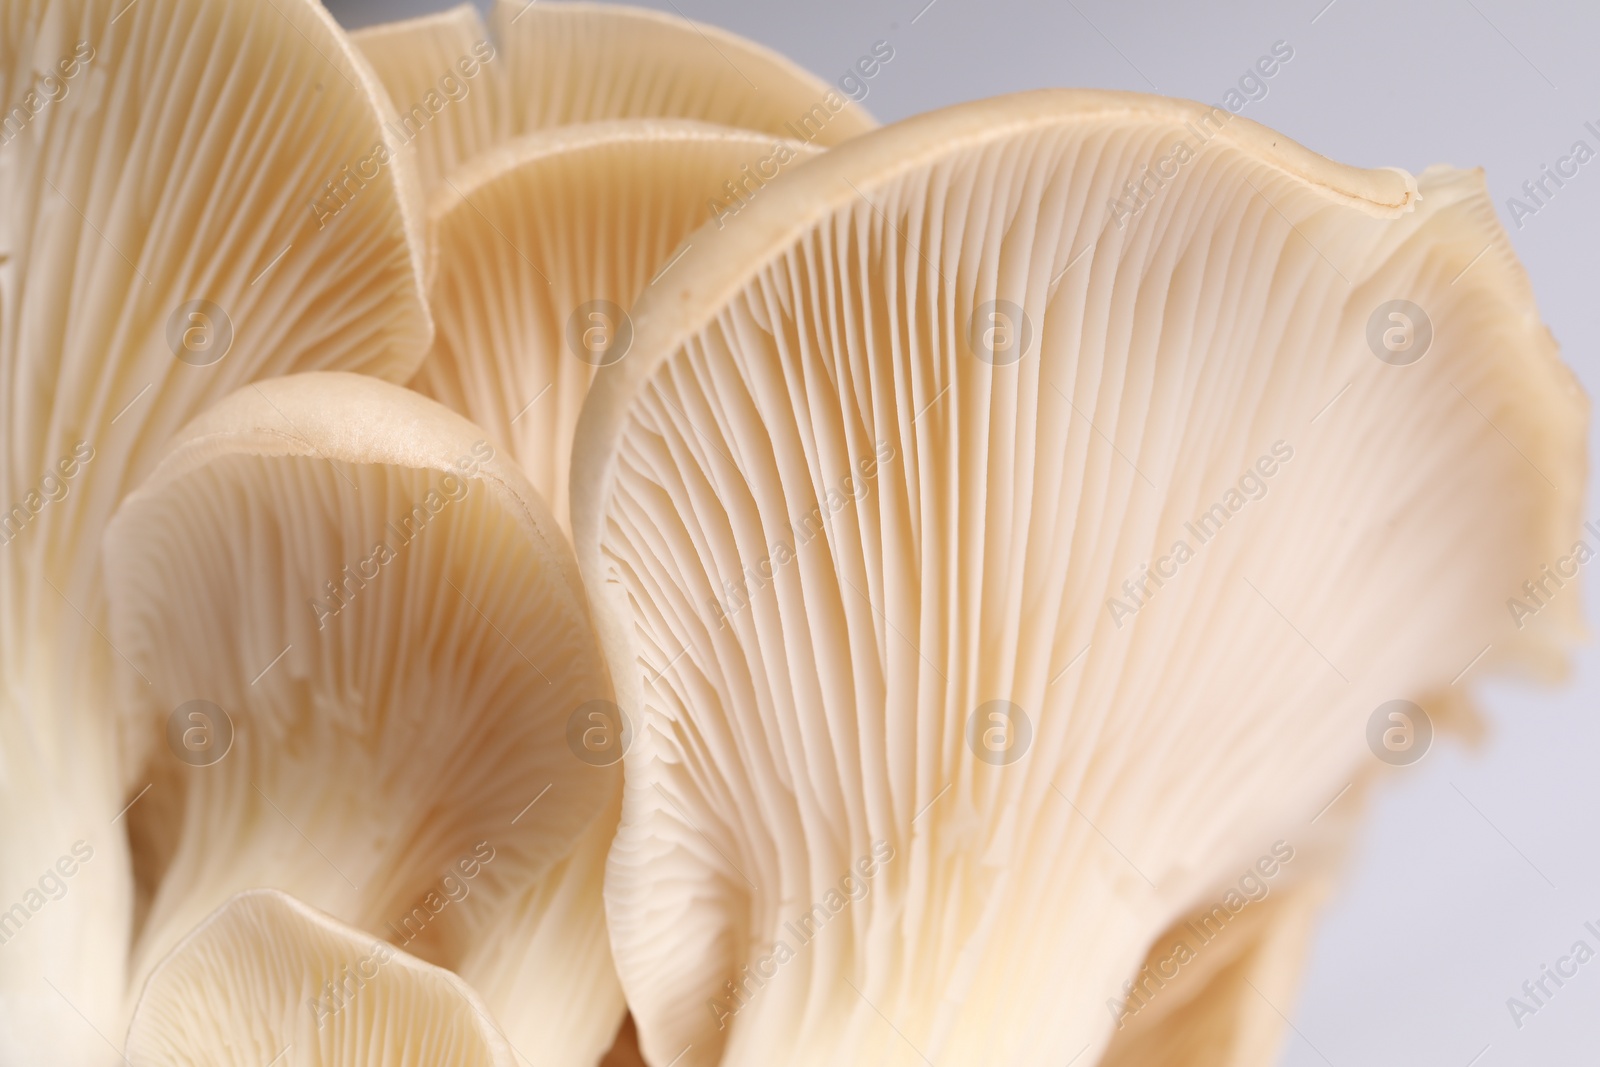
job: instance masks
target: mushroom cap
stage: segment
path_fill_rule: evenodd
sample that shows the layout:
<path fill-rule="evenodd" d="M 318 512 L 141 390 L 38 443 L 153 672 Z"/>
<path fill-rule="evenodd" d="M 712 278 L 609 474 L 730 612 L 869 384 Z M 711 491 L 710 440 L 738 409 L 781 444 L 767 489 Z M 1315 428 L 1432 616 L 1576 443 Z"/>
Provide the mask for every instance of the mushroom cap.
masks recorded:
<path fill-rule="evenodd" d="M 572 475 L 574 540 L 622 705 L 639 719 L 606 886 L 614 951 L 647 1057 L 689 1063 L 758 1063 L 780 1046 L 799 1062 L 1065 1058 L 1111 1039 L 1106 1008 L 1158 935 L 1267 843 L 1300 829 L 1363 763 L 1373 709 L 1448 687 L 1468 663 L 1552 665 L 1573 629 L 1516 630 L 1504 597 L 1569 545 L 1577 526 L 1586 403 L 1556 353 L 1477 173 L 1362 171 L 1328 161 L 1253 123 L 1201 105 L 1121 93 L 1049 90 L 958 106 L 864 135 L 804 164 L 717 235 L 702 228 L 668 284 L 645 293 L 633 312 L 634 354 L 598 374 L 579 422 Z"/>
<path fill-rule="evenodd" d="M 13 829 L 0 838 L 0 869 L 13 886 L 34 883 L 79 841 L 95 855 L 72 876 L 72 892 L 37 915 L 0 957 L 0 1061 L 93 1063 L 109 1051 L 93 1029 L 120 1033 L 126 1019 L 125 960 L 136 904 L 120 812 L 144 787 L 120 766 L 111 689 L 121 654 L 108 643 L 99 538 L 119 501 L 153 469 L 166 439 L 206 406 L 252 380 L 298 371 L 346 369 L 402 382 L 410 377 L 432 340 L 419 263 L 420 193 L 404 169 L 389 166 L 382 91 L 326 11 L 311 0 L 67 0 L 8 3 L 0 11 L 0 92 L 8 107 L 0 167 L 6 192 L 0 205 L 0 414 L 7 435 L 0 480 L 5 521 L 0 583 L 0 814 Z"/>
<path fill-rule="evenodd" d="M 370 60 L 396 107 L 402 142 L 413 152 L 430 196 L 453 181 L 453 169 L 508 139 L 547 128 L 621 119 L 690 119 L 830 147 L 876 126 L 863 107 L 780 54 L 714 26 L 647 9 L 615 4 L 500 0 L 486 25 L 472 5 L 356 31 L 351 38 Z"/>
<path fill-rule="evenodd" d="M 447 1063 L 461 1067 L 512 1067 L 518 1061 L 475 992 L 454 973 L 431 965 L 274 890 L 260 889 L 234 895 L 183 939 L 149 977 L 125 1042 L 127 1063 L 140 1067 L 259 1067 L 293 1052 L 286 1062 L 331 1067 L 419 1067 Z"/>
<path fill-rule="evenodd" d="M 105 536 L 111 637 L 138 673 L 127 685 L 127 734 L 161 739 L 140 765 L 153 794 L 129 816 L 150 901 L 134 947 L 133 973 L 140 978 L 200 919 L 240 890 L 272 886 L 425 960 L 463 972 L 498 1014 L 539 1025 L 544 1050 L 556 1061 L 578 1063 L 602 1053 L 623 1011 L 601 925 L 600 882 L 620 789 L 619 753 L 596 752 L 593 717 L 614 706 L 568 543 L 514 461 L 497 454 L 476 426 L 416 393 L 362 375 L 316 374 L 275 379 L 240 390 L 187 427 L 148 481 L 126 500 Z M 522 1004 L 518 987 L 539 981 L 591 992 L 588 1002 L 560 1017 L 545 1003 Z"/>

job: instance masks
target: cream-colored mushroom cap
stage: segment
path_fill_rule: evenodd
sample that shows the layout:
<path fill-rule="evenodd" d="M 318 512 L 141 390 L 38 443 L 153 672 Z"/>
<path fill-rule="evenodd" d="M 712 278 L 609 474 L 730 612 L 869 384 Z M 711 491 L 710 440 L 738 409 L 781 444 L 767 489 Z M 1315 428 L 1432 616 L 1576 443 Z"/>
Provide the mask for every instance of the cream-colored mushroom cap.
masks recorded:
<path fill-rule="evenodd" d="M 298 371 L 335 368 L 406 381 L 428 348 L 431 330 L 421 278 L 415 179 L 391 165 L 382 90 L 322 6 L 309 0 L 22 0 L 0 6 L 0 99 L 5 107 L 0 170 L 0 422 L 7 436 L 0 476 L 0 746 L 0 877 L 8 895 L 87 850 L 62 899 L 14 915 L 0 959 L 0 1062 L 91 1064 L 115 1058 L 97 1031 L 120 1034 L 126 1023 L 126 953 L 136 906 L 122 812 L 147 783 L 123 776 L 110 682 L 122 658 L 108 641 L 99 539 L 118 501 L 153 468 L 169 435 L 212 402 L 252 380 Z"/>
<path fill-rule="evenodd" d="M 1288 842 L 1374 756 L 1365 737 L 1375 708 L 1447 689 L 1467 665 L 1550 664 L 1560 629 L 1516 630 L 1504 598 L 1573 543 L 1582 481 L 1585 401 L 1559 360 L 1477 172 L 1357 170 L 1330 162 L 1249 121 L 1193 104 L 1114 92 L 1047 91 L 958 106 L 864 135 L 805 163 L 714 236 L 703 228 L 671 277 L 636 304 L 634 352 L 597 376 L 579 424 L 572 472 L 574 541 L 623 707 L 639 720 L 605 892 L 618 969 L 651 1062 L 836 1064 L 1094 1061 L 1115 1029 L 1108 1008 L 1159 936 L 1279 838 Z"/>
<path fill-rule="evenodd" d="M 235 892 L 270 886 L 461 976 L 480 992 L 515 1044 L 535 1035 L 549 1063 L 591 1063 L 606 1047 L 622 1013 L 599 903 L 605 844 L 616 827 L 620 745 L 592 731 L 620 725 L 568 544 L 521 471 L 466 420 L 420 395 L 366 376 L 318 373 L 264 381 L 230 396 L 184 430 L 149 480 L 124 503 L 105 537 L 112 639 L 130 660 L 126 733 L 152 741 L 138 766 L 151 794 L 127 814 L 150 901 L 134 945 L 133 972 L 138 980 L 192 928 Z M 570 991 L 534 999 L 536 988 Z"/>
<path fill-rule="evenodd" d="M 452 182 L 454 169 L 506 139 L 549 127 L 631 118 L 684 118 L 827 146 L 834 145 L 876 126 L 866 111 L 837 88 L 795 65 L 786 57 L 715 26 L 695 23 L 680 15 L 616 4 L 499 0 L 486 25 L 474 7 L 465 3 L 448 11 L 356 31 L 351 38 L 372 63 L 396 107 L 398 137 L 418 163 L 425 187 L 434 192 Z"/>
<path fill-rule="evenodd" d="M 126 1060 L 134 1067 L 259 1067 L 268 1063 L 297 1067 L 435 1067 L 511 1067 L 518 1062 L 474 991 L 451 972 L 430 965 L 274 890 L 253 890 L 231 898 L 184 939 L 153 973 L 141 998 L 126 1043 Z"/>

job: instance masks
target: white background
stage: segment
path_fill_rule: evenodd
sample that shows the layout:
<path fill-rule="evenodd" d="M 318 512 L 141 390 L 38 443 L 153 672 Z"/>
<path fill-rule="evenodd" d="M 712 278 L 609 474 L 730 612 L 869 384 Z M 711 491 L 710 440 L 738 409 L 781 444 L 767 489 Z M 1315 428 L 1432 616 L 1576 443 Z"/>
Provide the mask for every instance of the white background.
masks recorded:
<path fill-rule="evenodd" d="M 1593 244 L 1600 235 L 1600 158 L 1591 162 L 1534 216 L 1515 226 L 1505 201 L 1580 138 L 1600 150 L 1584 121 L 1600 126 L 1600 4 L 1499 0 L 1355 0 L 1198 4 L 1092 0 L 863 0 L 646 0 L 646 5 L 717 24 L 781 51 L 831 81 L 882 38 L 893 45 L 895 57 L 872 82 L 864 105 L 885 123 L 959 101 L 1050 85 L 1151 91 L 1214 103 L 1274 41 L 1287 40 L 1295 54 L 1244 113 L 1335 159 L 1362 166 L 1396 165 L 1417 173 L 1432 162 L 1483 167 L 1549 324 L 1591 396 L 1600 388 L 1600 278 Z M 1505 1001 L 1582 936 L 1585 919 L 1600 927 L 1600 727 L 1593 714 L 1600 691 L 1600 657 L 1592 643 L 1577 651 L 1570 683 L 1554 692 L 1474 679 L 1490 732 L 1476 752 L 1446 737 L 1420 763 L 1382 779 L 1342 890 L 1326 914 L 1280 1059 L 1282 1067 L 1486 1067 L 1600 1064 L 1600 959 L 1591 962 L 1518 1030 Z M 329 6 L 351 27 L 444 7 L 428 0 L 346 0 Z M 1596 519 L 1591 485 L 1585 516 Z"/>

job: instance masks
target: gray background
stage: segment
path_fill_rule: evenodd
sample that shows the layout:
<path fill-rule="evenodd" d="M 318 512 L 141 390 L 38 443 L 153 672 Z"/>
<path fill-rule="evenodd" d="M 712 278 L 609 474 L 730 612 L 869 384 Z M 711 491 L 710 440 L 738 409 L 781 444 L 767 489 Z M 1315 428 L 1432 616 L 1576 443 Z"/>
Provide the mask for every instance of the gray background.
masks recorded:
<path fill-rule="evenodd" d="M 884 122 L 964 100 L 1044 86 L 1102 87 L 1164 93 L 1214 103 L 1277 40 L 1288 41 L 1295 54 L 1244 113 L 1339 161 L 1366 166 L 1395 165 L 1417 172 L 1433 162 L 1482 167 L 1556 338 L 1592 396 L 1600 389 L 1600 289 L 1593 244 L 1600 231 L 1600 157 L 1590 162 L 1534 216 L 1514 225 L 1505 201 L 1580 138 L 1600 150 L 1584 121 L 1600 123 L 1600 4 L 1488 0 L 1304 0 L 1197 5 L 1102 0 L 821 0 L 654 0 L 647 5 L 717 24 L 779 50 L 833 81 L 880 38 L 892 43 L 896 55 L 870 84 L 865 106 Z M 1555 1067 L 1600 1062 L 1600 958 L 1590 962 L 1518 1030 L 1505 1002 L 1581 937 L 1600 948 L 1582 922 L 1600 923 L 1600 726 L 1591 712 L 1600 693 L 1600 654 L 1592 643 L 1577 653 L 1571 683 L 1554 691 L 1480 680 L 1475 686 L 1490 732 L 1476 751 L 1446 737 L 1419 763 L 1381 778 L 1348 876 L 1323 921 L 1279 1062 L 1284 1067 L 1496 1067 L 1521 1063 Z M 333 0 L 330 10 L 351 27 L 446 7 L 431 0 Z M 1584 571 L 1586 614 L 1594 628 L 1593 564 Z M 1586 517 L 1597 518 L 1591 484 Z"/>

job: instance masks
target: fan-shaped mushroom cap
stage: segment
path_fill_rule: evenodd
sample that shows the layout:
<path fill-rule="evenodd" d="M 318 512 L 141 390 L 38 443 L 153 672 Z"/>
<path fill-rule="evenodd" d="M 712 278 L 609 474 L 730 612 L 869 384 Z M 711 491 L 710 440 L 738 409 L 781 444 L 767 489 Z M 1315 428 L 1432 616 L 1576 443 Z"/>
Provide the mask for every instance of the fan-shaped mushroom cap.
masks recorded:
<path fill-rule="evenodd" d="M 321 1067 L 512 1067 L 518 1061 L 472 989 L 458 977 L 339 922 L 280 892 L 256 889 L 231 898 L 182 941 L 151 975 L 129 1030 L 125 1058 L 134 1067 L 261 1067 L 267 1063 Z"/>
<path fill-rule="evenodd" d="M 599 886 L 621 781 L 615 757 L 594 759 L 574 740 L 592 725 L 585 709 L 610 709 L 609 686 L 566 540 L 513 461 L 497 455 L 477 427 L 416 393 L 363 376 L 320 373 L 277 379 L 242 389 L 187 427 L 151 478 L 125 502 L 105 537 L 112 638 L 145 680 L 130 683 L 130 735 L 165 738 L 144 764 L 152 795 L 131 815 L 153 898 L 135 947 L 134 974 L 141 975 L 206 914 L 238 890 L 272 886 L 432 962 L 460 970 L 506 1020 L 542 1022 L 541 1047 L 553 1062 L 581 1062 L 602 1052 L 623 1011 L 602 929 Z M 559 1017 L 545 1003 L 522 1003 L 515 986 L 539 979 L 585 990 L 589 1002 Z"/>
<path fill-rule="evenodd" d="M 683 118 L 739 128 L 830 147 L 876 125 L 860 105 L 781 55 L 718 28 L 647 9 L 611 4 L 500 0 L 486 27 L 470 4 L 435 15 L 357 30 L 352 38 L 373 63 L 399 114 L 403 141 L 415 150 L 428 189 L 450 182 L 453 167 L 506 138 L 556 126 L 632 118 Z"/>
<path fill-rule="evenodd" d="M 1104 1049 L 1113 1029 L 1106 1007 L 1160 932 L 1349 781 L 1374 707 L 1448 685 L 1466 666 L 1544 655 L 1553 632 L 1516 631 L 1503 600 L 1572 542 L 1583 475 L 1584 401 L 1556 353 L 1477 173 L 1360 171 L 1334 164 L 1255 124 L 1195 105 L 1128 94 L 1051 91 L 959 106 L 860 137 L 809 162 L 684 257 L 673 284 L 648 291 L 634 310 L 634 354 L 596 377 L 574 444 L 573 535 L 623 707 L 639 719 L 606 886 L 613 947 L 646 1055 L 658 1063 L 766 1063 L 777 1048 L 793 1063 L 1054 1062 Z"/>
<path fill-rule="evenodd" d="M 8 925 L 0 965 L 0 1061 L 93 1063 L 111 1052 L 94 1028 L 116 1034 L 125 1026 L 125 951 L 133 902 L 120 810 L 142 789 L 119 768 L 107 685 L 118 653 L 107 643 L 98 540 L 118 500 L 152 468 L 166 438 L 202 408 L 248 381 L 298 370 L 347 369 L 404 381 L 431 340 L 413 229 L 422 221 L 404 173 L 389 165 L 381 93 L 326 11 L 307 0 L 59 0 L 7 3 L 0 11 L 0 188 L 0 421 L 7 434 L 0 488 L 0 738 L 0 869 L 10 890 L 35 883 L 80 841 L 94 856 L 70 877 L 70 892 Z"/>
<path fill-rule="evenodd" d="M 633 334 L 626 311 L 645 288 L 672 279 L 672 256 L 684 254 L 683 238 L 709 219 L 727 226 L 744 205 L 815 150 L 753 132 L 681 120 L 642 119 L 564 127 L 529 135 L 479 157 L 457 174 L 430 211 L 430 296 L 439 326 L 434 348 L 413 384 L 484 427 L 494 442 L 505 442 L 566 526 L 571 442 L 581 405 L 596 368 L 627 356 Z"/>

